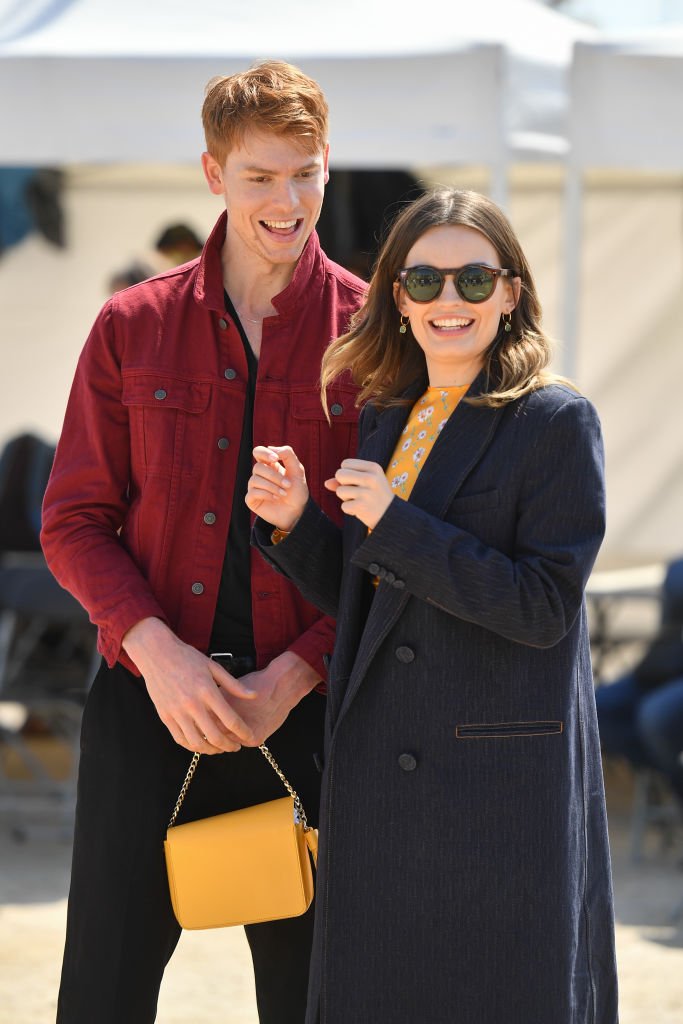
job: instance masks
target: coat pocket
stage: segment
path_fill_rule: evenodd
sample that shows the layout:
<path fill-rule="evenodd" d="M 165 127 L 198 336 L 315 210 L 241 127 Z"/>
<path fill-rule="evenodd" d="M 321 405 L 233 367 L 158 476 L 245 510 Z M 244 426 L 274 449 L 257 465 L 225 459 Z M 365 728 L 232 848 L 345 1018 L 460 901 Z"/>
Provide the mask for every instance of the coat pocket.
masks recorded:
<path fill-rule="evenodd" d="M 200 476 L 204 469 L 203 457 L 206 441 L 206 428 L 203 415 L 210 405 L 211 384 L 181 378 L 159 371 L 146 370 L 132 371 L 124 371 L 121 403 L 129 409 L 134 470 L 141 466 L 147 475 L 167 477 L 176 474 L 184 476 Z"/>
<path fill-rule="evenodd" d="M 491 723 L 463 724 L 457 725 L 455 731 L 456 738 L 463 739 L 503 738 L 562 734 L 563 730 L 563 721 L 536 721 Z"/>
<path fill-rule="evenodd" d="M 463 495 L 458 495 L 454 498 L 449 507 L 449 514 L 454 515 L 458 515 L 477 513 L 487 510 L 499 507 L 499 492 L 496 488 L 485 492 Z"/>

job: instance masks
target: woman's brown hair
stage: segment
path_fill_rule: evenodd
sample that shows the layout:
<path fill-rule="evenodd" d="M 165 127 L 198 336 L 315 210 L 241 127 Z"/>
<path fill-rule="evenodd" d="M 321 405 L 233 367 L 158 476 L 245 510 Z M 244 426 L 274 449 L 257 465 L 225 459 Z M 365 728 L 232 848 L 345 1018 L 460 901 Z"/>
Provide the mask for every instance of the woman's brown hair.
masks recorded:
<path fill-rule="evenodd" d="M 551 356 L 551 344 L 541 326 L 541 308 L 529 266 L 520 244 L 507 218 L 495 203 L 477 192 L 437 187 L 406 206 L 396 218 L 380 251 L 365 302 L 352 319 L 349 332 L 333 342 L 326 351 L 322 364 L 321 379 L 323 403 L 327 411 L 326 388 L 339 375 L 348 370 L 360 389 L 357 405 L 371 399 L 379 409 L 402 403 L 401 395 L 410 384 L 427 374 L 425 358 L 410 329 L 403 334 L 399 332 L 400 320 L 394 296 L 395 281 L 413 245 L 431 228 L 447 225 L 470 227 L 480 232 L 492 243 L 499 257 L 501 267 L 511 269 L 521 281 L 519 300 L 512 314 L 512 331 L 506 333 L 502 323 L 484 358 L 488 385 L 478 397 L 465 399 L 472 404 L 502 406 L 552 381 L 569 383 L 545 371 Z"/>

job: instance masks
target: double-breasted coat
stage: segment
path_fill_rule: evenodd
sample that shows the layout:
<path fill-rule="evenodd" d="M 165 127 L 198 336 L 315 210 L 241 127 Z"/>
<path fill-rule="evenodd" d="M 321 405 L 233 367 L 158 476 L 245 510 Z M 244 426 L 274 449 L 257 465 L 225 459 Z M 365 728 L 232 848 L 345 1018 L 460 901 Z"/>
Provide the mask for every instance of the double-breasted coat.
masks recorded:
<path fill-rule="evenodd" d="M 590 403 L 564 386 L 549 385 L 500 409 L 459 403 L 424 465 L 408 502 L 395 497 L 372 533 L 349 516 L 342 532 L 310 501 L 292 533 L 276 547 L 270 544 L 271 527 L 257 519 L 253 538 L 266 557 L 299 585 L 304 595 L 337 618 L 337 640 L 330 668 L 315 937 L 307 1024 L 614 1024 L 617 1019 L 611 879 L 601 766 L 583 591 L 604 533 L 603 451 L 598 417 Z M 378 411 L 367 405 L 361 417 L 359 457 L 387 466 L 411 406 Z"/>

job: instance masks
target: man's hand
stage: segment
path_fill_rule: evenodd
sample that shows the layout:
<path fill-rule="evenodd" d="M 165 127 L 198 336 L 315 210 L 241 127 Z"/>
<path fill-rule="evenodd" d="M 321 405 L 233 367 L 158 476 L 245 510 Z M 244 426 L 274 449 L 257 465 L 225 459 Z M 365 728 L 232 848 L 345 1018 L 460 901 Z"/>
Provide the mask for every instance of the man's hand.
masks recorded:
<path fill-rule="evenodd" d="M 251 729 L 258 744 L 262 743 L 280 727 L 293 707 L 320 682 L 320 675 L 297 655 L 289 650 L 274 659 L 265 669 L 242 676 L 240 681 L 256 692 L 256 698 L 248 700 L 231 697 L 230 704 Z"/>
<path fill-rule="evenodd" d="M 302 514 L 309 497 L 304 468 L 290 446 L 257 446 L 252 450 L 255 462 L 249 482 L 245 501 L 250 510 L 258 515 L 267 522 L 287 533 L 291 530 Z"/>
<path fill-rule="evenodd" d="M 343 461 L 334 478 L 325 481 L 324 486 L 335 493 L 342 503 L 341 508 L 345 514 L 357 517 L 371 530 L 375 528 L 391 503 L 394 496 L 383 469 L 378 464 L 365 460 L 350 458 Z"/>
<path fill-rule="evenodd" d="M 151 698 L 160 717 L 177 743 L 191 751 L 209 754 L 238 751 L 242 745 L 255 746 L 258 742 L 252 730 L 233 705 L 238 699 L 241 707 L 247 708 L 257 697 L 247 682 L 236 679 L 218 664 L 183 642 L 159 619 L 147 618 L 137 623 L 124 636 L 122 646 L 141 672 Z"/>

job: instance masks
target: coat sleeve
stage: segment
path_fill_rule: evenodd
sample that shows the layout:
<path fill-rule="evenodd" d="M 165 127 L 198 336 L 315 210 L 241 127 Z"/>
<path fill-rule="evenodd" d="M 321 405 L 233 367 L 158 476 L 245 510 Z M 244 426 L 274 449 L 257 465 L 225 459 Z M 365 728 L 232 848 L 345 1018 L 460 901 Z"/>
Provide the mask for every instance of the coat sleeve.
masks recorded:
<path fill-rule="evenodd" d="M 533 438 L 516 505 L 515 544 L 511 556 L 481 542 L 475 535 L 396 497 L 374 530 L 353 554 L 352 562 L 372 573 L 378 563 L 401 578 L 410 594 L 458 618 L 480 625 L 508 639 L 531 646 L 550 647 L 559 642 L 570 629 L 581 607 L 584 588 L 604 535 L 605 509 L 602 437 L 598 417 L 591 403 L 575 396 L 556 409 Z"/>
<path fill-rule="evenodd" d="M 129 628 L 142 619 L 153 616 L 168 621 L 144 577 L 119 540 L 119 532 L 128 511 L 128 488 L 130 476 L 130 439 L 127 410 L 121 403 L 121 371 L 110 299 L 98 317 L 79 360 L 43 506 L 41 541 L 48 566 L 59 583 L 85 607 L 92 621 L 100 627 L 100 649 L 111 667 L 122 653 L 121 640 Z"/>
<path fill-rule="evenodd" d="M 260 518 L 256 519 L 252 534 L 252 542 L 269 564 L 296 584 L 304 598 L 333 618 L 337 618 L 342 574 L 342 530 L 328 518 L 310 497 L 300 519 L 290 534 L 276 546 L 269 541 L 273 527 Z"/>

